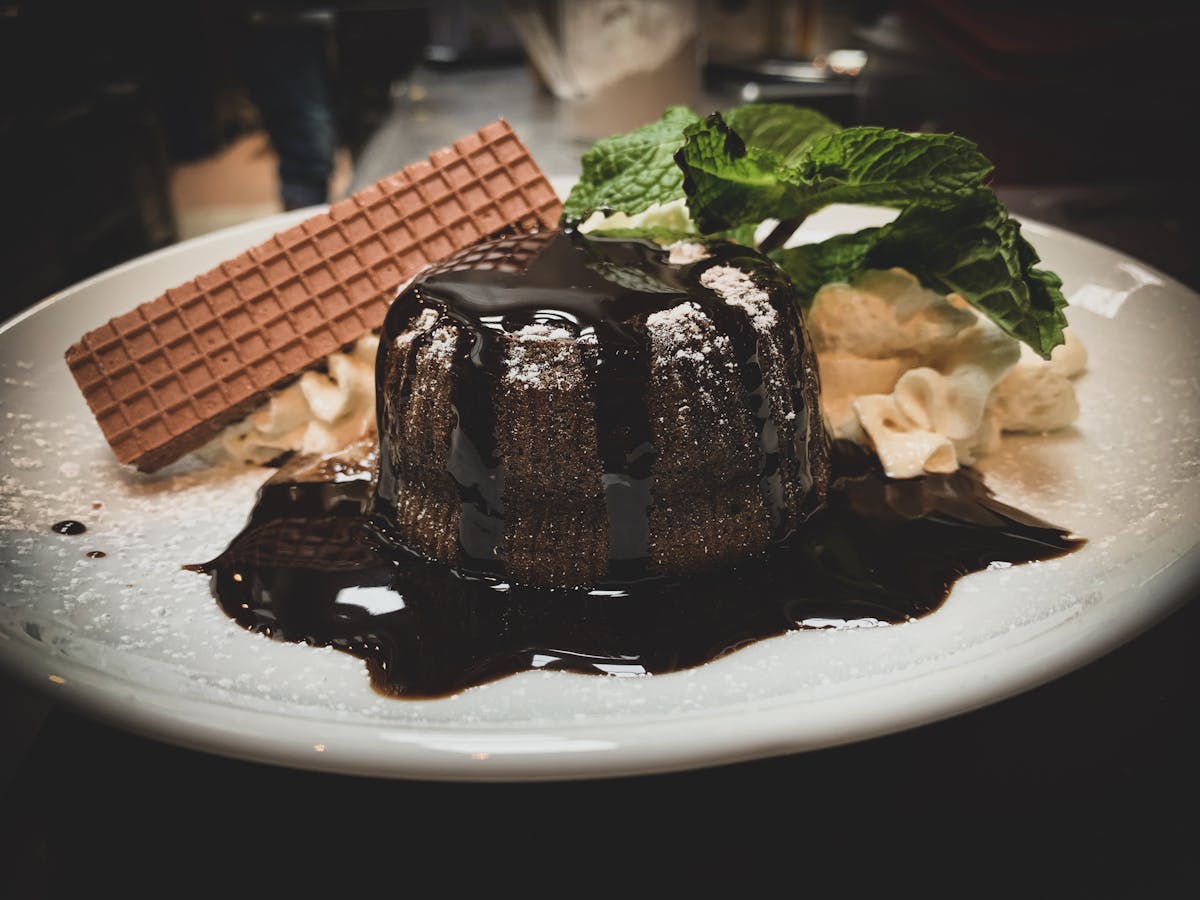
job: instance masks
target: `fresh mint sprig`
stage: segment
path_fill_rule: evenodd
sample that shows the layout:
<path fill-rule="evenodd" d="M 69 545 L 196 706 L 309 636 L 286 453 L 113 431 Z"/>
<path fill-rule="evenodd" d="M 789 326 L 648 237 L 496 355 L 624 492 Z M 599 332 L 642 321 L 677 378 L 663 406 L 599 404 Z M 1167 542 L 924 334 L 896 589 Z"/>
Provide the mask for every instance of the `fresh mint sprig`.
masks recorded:
<path fill-rule="evenodd" d="M 583 154 L 581 176 L 564 203 L 563 222 L 569 225 L 578 224 L 595 211 L 622 212 L 632 215 L 643 212 L 656 203 L 666 203 L 683 197 L 683 174 L 674 162 L 674 154 L 685 143 L 684 129 L 700 118 L 686 107 L 675 106 L 667 109 L 659 121 L 638 128 L 628 133 L 599 140 Z"/>
<path fill-rule="evenodd" d="M 770 219 L 781 223 L 761 246 L 791 277 L 805 306 L 824 282 L 849 280 L 867 268 L 905 267 L 933 290 L 958 293 L 1007 332 L 1045 357 L 1063 340 L 1066 302 L 1057 275 L 1037 268 L 1038 256 L 986 182 L 993 166 L 972 142 L 953 134 L 920 134 L 869 126 L 844 129 L 814 111 L 783 104 L 748 104 L 703 118 L 683 107 L 670 108 L 659 122 L 597 142 L 583 157 L 583 173 L 564 205 L 563 224 L 575 225 L 597 210 L 635 215 L 653 206 L 685 198 L 691 220 L 701 235 L 727 237 L 749 244 L 758 224 Z M 882 206 L 901 210 L 889 225 L 781 250 L 786 238 L 809 215 L 834 202 Z M 625 227 L 622 234 L 661 240 L 664 235 Z"/>
<path fill-rule="evenodd" d="M 906 268 L 928 288 L 944 293 L 958 293 L 1007 332 L 1046 356 L 1063 340 L 1062 329 L 1066 324 L 1061 280 L 1054 273 L 1035 268 L 1038 256 L 992 191 L 982 189 L 938 203 L 911 204 L 887 225 L 833 237 L 822 242 L 777 250 L 767 254 L 787 272 L 801 297 L 811 297 L 825 283 L 847 281 L 866 269 Z"/>

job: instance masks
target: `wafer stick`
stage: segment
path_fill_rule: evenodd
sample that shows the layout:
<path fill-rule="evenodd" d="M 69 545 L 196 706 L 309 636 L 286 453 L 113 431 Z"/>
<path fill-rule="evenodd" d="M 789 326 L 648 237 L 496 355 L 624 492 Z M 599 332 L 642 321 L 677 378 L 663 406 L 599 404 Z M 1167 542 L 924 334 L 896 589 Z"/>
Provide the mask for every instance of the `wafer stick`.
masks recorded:
<path fill-rule="evenodd" d="M 556 226 L 561 206 L 553 188 L 507 123 L 501 119 L 413 164 L 185 283 L 89 332 L 66 351 L 66 361 L 118 462 L 152 472 L 196 449 L 261 404 L 269 394 L 342 347 L 380 326 L 396 290 L 424 266 L 474 242 L 510 227 L 528 231 Z"/>

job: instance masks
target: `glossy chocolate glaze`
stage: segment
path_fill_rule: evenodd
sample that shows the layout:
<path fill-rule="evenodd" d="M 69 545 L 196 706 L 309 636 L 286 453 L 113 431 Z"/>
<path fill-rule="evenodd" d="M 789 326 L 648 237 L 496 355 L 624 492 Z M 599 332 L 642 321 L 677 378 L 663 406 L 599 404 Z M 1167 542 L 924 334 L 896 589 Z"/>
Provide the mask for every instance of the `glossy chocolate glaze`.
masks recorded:
<path fill-rule="evenodd" d="M 804 334 L 790 292 L 773 266 L 752 250 L 727 242 L 712 243 L 706 258 L 687 264 L 671 264 L 667 250 L 649 241 L 594 238 L 573 232 L 553 231 L 497 239 L 469 247 L 426 273 L 396 299 L 383 326 L 380 346 L 387 347 L 429 308 L 461 325 L 450 380 L 456 414 L 449 463 L 461 500 L 458 541 L 465 567 L 480 574 L 497 573 L 504 530 L 504 467 L 496 452 L 494 396 L 507 365 L 497 337 L 531 325 L 555 326 L 596 348 L 583 355 L 591 382 L 608 525 L 609 583 L 622 583 L 643 577 L 650 552 L 649 511 L 653 502 L 653 468 L 657 455 L 647 405 L 650 353 L 647 318 L 685 302 L 693 302 L 732 344 L 747 407 L 752 411 L 759 440 L 759 475 L 775 538 L 784 539 L 798 523 L 795 516 L 788 516 L 781 477 L 781 455 L 807 492 L 812 486 L 811 457 L 825 458 L 824 435 L 809 434 L 809 402 L 799 376 L 789 387 L 798 425 L 786 441 L 777 433 L 759 356 L 758 337 L 746 309 L 729 303 L 700 282 L 704 272 L 715 266 L 733 266 L 763 285 L 777 316 L 793 324 L 792 335 Z M 385 446 L 374 505 L 383 538 L 404 545 L 404 535 L 390 525 L 402 474 L 389 465 Z M 404 385 L 390 384 L 383 352 L 376 377 L 380 422 L 389 415 L 388 403 L 404 404 Z M 430 330 L 415 339 L 429 341 Z M 818 504 L 814 496 L 805 513 Z M 809 443 L 822 442 L 818 453 Z"/>
<path fill-rule="evenodd" d="M 263 487 L 246 528 L 216 560 L 189 568 L 210 574 L 213 593 L 226 613 L 247 628 L 280 640 L 334 647 L 365 660 L 373 687 L 384 695 L 415 699 L 440 697 L 523 670 L 560 669 L 611 675 L 655 674 L 697 666 L 757 640 L 804 628 L 872 626 L 923 617 L 941 606 L 957 578 L 997 562 L 1014 563 L 1057 557 L 1083 544 L 1061 529 L 998 501 L 973 469 L 900 481 L 885 478 L 873 457 L 851 444 L 835 444 L 835 475 L 826 504 L 801 528 L 766 554 L 720 573 L 695 578 L 648 581 L 618 591 L 548 590 L 511 585 L 498 578 L 467 576 L 381 543 L 367 521 L 373 492 L 366 466 L 342 472 L 340 480 L 290 481 L 286 470 Z"/>

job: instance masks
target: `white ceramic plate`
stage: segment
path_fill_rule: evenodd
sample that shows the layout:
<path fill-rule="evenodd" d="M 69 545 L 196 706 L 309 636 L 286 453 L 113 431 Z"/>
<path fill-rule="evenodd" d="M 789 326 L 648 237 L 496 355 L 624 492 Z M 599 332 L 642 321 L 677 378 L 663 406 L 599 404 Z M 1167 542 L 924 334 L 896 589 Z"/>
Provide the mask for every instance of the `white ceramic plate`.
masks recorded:
<path fill-rule="evenodd" d="M 1135 636 L 1184 601 L 1200 570 L 1200 382 L 1200 296 L 1134 260 L 1060 230 L 1027 221 L 1024 228 L 1048 266 L 1064 277 L 1073 326 L 1090 351 L 1091 369 L 1077 383 L 1083 411 L 1077 427 L 1049 437 L 1010 438 L 984 469 L 999 497 L 1085 536 L 1086 548 L 1058 560 L 974 574 L 956 585 L 943 609 L 914 623 L 875 629 L 799 632 L 767 640 L 694 670 L 652 677 L 620 678 L 549 672 L 525 673 L 439 701 L 389 701 L 372 692 L 362 663 L 334 651 L 273 642 L 234 625 L 209 596 L 207 579 L 179 567 L 216 556 L 243 523 L 266 471 L 213 472 L 185 461 L 151 477 L 117 467 L 63 362 L 63 352 L 85 331 L 186 280 L 311 213 L 302 210 L 179 244 L 110 271 L 49 299 L 0 329 L 0 662 L 24 682 L 48 692 L 57 701 L 139 734 L 198 749 L 273 764 L 364 775 L 456 780 L 501 780 L 599 777 L 679 770 L 834 746 L 912 727 L 980 707 L 1065 674 Z M 873 211 L 833 207 L 806 223 L 804 233 L 816 236 L 876 223 Z M 71 537 L 50 532 L 51 523 L 68 518 L 86 522 L 88 533 Z"/>

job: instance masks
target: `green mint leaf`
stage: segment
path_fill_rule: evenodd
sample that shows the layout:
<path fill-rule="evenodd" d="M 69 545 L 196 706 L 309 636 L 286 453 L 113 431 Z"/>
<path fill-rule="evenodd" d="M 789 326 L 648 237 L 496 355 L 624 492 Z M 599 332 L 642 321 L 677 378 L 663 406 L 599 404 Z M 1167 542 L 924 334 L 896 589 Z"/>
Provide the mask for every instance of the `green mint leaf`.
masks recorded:
<path fill-rule="evenodd" d="M 786 168 L 781 156 L 767 147 L 746 144 L 728 125 L 718 112 L 687 126 L 684 130 L 685 141 L 675 154 L 675 161 L 683 173 L 683 188 L 688 198 L 689 211 L 698 228 L 705 233 L 719 232 L 774 217 L 786 219 L 795 199 L 788 197 L 789 187 L 779 178 Z"/>
<path fill-rule="evenodd" d="M 758 228 L 757 224 L 749 223 L 728 230 L 714 234 L 713 237 L 719 238 L 751 248 L 755 248 L 757 245 L 756 239 Z"/>
<path fill-rule="evenodd" d="M 564 203 L 563 224 L 576 224 L 597 210 L 635 215 L 658 203 L 662 204 L 684 197 L 683 177 L 673 158 L 675 151 L 684 143 L 684 129 L 700 118 L 684 106 L 668 108 L 660 120 L 622 134 L 597 141 L 583 156 L 581 177 Z M 785 166 L 795 163 L 813 140 L 839 130 L 838 125 L 816 111 L 787 104 L 744 104 L 729 112 L 729 122 L 747 144 L 777 153 Z"/>
<path fill-rule="evenodd" d="M 724 117 L 725 121 L 747 146 L 755 146 L 774 152 L 785 166 L 793 166 L 799 162 L 812 142 L 823 136 L 839 131 L 841 126 L 815 110 L 790 104 L 772 103 L 753 103 L 739 106 L 728 111 Z"/>
<path fill-rule="evenodd" d="M 710 233 L 769 218 L 797 221 L 832 203 L 860 203 L 896 207 L 975 190 L 993 168 L 972 142 L 951 134 L 917 134 L 866 126 L 814 135 L 790 166 L 782 155 L 766 146 L 746 143 L 718 112 L 685 127 L 686 140 L 674 156 L 683 173 L 690 213 L 702 232 Z"/>
<path fill-rule="evenodd" d="M 755 248 L 756 225 L 744 225 L 732 230 L 711 235 L 699 235 L 694 231 L 654 225 L 622 226 L 608 227 L 602 225 L 589 230 L 587 234 L 599 237 L 632 240 L 649 240 L 665 247 L 678 242 L 694 242 L 704 240 L 721 239 L 750 248 Z"/>
<path fill-rule="evenodd" d="M 575 225 L 597 210 L 609 212 L 618 211 L 633 215 L 644 211 L 655 203 L 665 203 L 683 197 L 682 175 L 672 158 L 682 142 L 684 128 L 699 117 L 687 107 L 676 106 L 667 109 L 661 119 L 623 134 L 601 139 L 583 154 L 581 176 L 564 203 L 562 224 Z"/>
<path fill-rule="evenodd" d="M 863 126 L 841 131 L 814 142 L 798 166 L 786 176 L 806 193 L 805 204 L 809 212 L 832 203 L 854 203 L 899 207 L 915 202 L 925 202 L 945 196 L 971 193 L 982 184 L 994 167 L 972 142 L 953 134 L 912 133 L 870 126 Z"/>
<path fill-rule="evenodd" d="M 769 256 L 786 272 L 792 282 L 801 305 L 807 309 L 820 287 L 830 283 L 850 282 L 860 273 L 871 267 L 871 254 L 880 239 L 880 228 L 875 227 L 848 234 L 836 235 L 818 243 L 803 244 L 771 252 Z"/>
<path fill-rule="evenodd" d="M 633 227 L 598 227 L 590 230 L 587 234 L 599 237 L 630 240 L 648 240 L 666 246 L 679 241 L 696 240 L 699 236 L 694 232 L 656 226 L 643 226 Z"/>
<path fill-rule="evenodd" d="M 990 190 L 982 188 L 971 193 L 932 204 L 913 204 L 887 225 L 829 239 L 823 242 L 775 251 L 770 256 L 790 275 L 805 306 L 822 283 L 851 280 L 863 270 L 902 267 L 913 273 L 925 287 L 944 293 L 957 293 L 998 324 L 1006 333 L 1028 344 L 1045 359 L 1063 339 L 1066 301 L 1057 275 L 1034 267 L 1041 260 L 1020 231 L 1020 227 Z"/>
<path fill-rule="evenodd" d="M 1045 356 L 1062 340 L 1065 302 L 1057 275 L 1035 267 L 1039 257 L 985 183 L 993 167 L 972 142 L 953 134 L 910 133 L 878 127 L 842 128 L 815 111 L 783 104 L 746 104 L 702 119 L 686 107 L 670 107 L 659 121 L 597 142 L 583 157 L 583 174 L 564 204 L 563 225 L 576 225 L 596 210 L 637 215 L 656 205 L 686 197 L 690 220 L 704 237 L 720 236 L 753 247 L 757 228 L 767 219 L 781 222 L 769 243 L 776 245 L 811 213 L 836 202 L 899 208 L 900 216 L 888 226 L 835 237 L 825 242 L 770 253 L 789 273 L 801 297 L 809 299 L 823 283 L 849 280 L 866 268 L 905 267 L 932 289 L 960 294 L 1010 333 Z M 661 222 L 605 230 L 604 234 L 643 238 L 665 244 L 697 236 Z"/>

